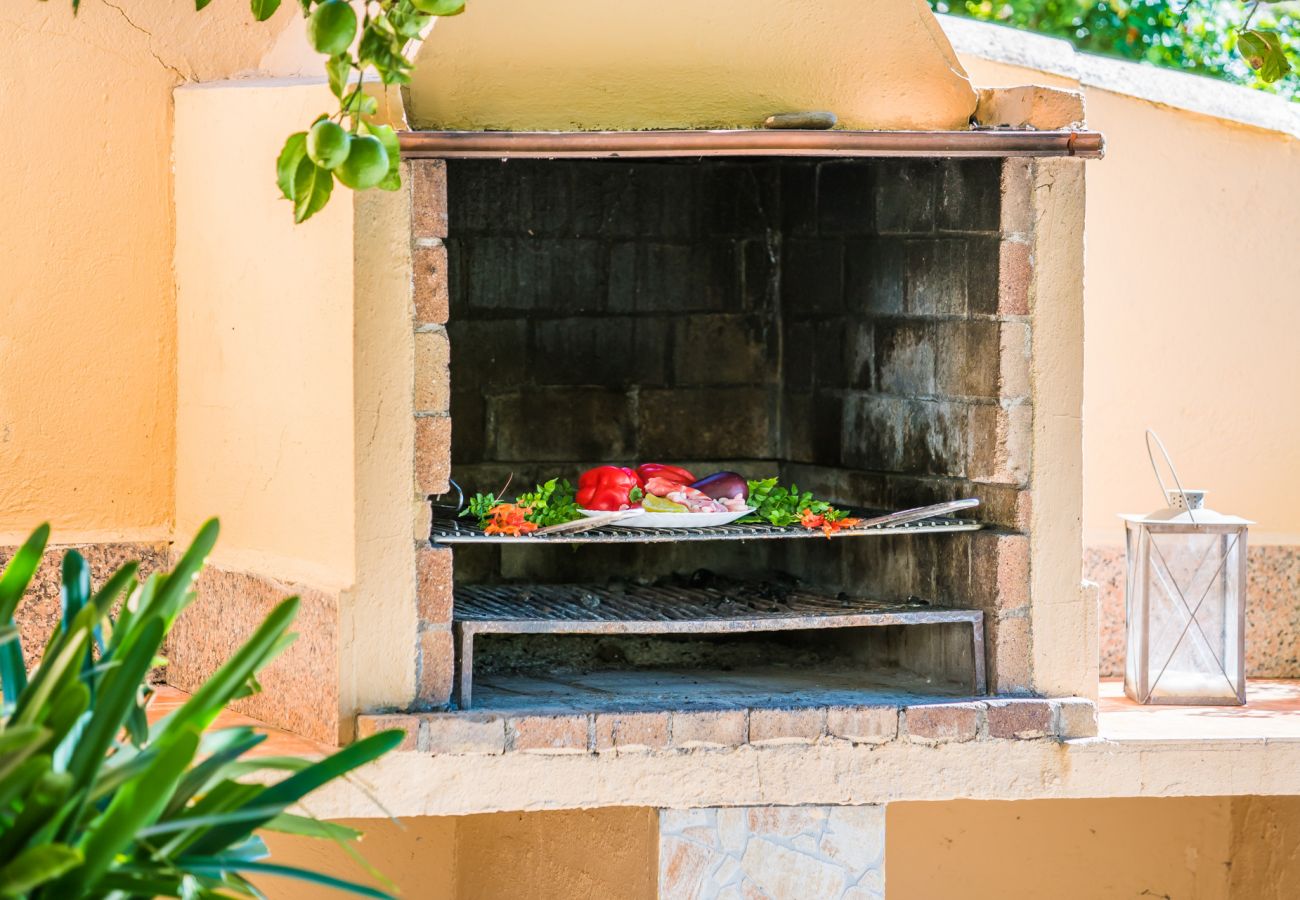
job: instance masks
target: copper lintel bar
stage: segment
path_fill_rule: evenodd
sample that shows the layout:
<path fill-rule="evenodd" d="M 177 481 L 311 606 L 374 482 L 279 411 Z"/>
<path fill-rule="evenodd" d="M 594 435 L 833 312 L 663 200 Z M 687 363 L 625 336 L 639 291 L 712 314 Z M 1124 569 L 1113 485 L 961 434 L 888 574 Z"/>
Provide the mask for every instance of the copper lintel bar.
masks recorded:
<path fill-rule="evenodd" d="M 873 157 L 1062 157 L 1101 158 L 1105 152 L 1103 135 L 1090 131 L 1023 131 L 1002 129 L 962 131 L 892 131 L 708 130 L 577 132 L 516 132 L 412 131 L 399 134 L 404 158 L 604 158 L 742 156 Z"/>

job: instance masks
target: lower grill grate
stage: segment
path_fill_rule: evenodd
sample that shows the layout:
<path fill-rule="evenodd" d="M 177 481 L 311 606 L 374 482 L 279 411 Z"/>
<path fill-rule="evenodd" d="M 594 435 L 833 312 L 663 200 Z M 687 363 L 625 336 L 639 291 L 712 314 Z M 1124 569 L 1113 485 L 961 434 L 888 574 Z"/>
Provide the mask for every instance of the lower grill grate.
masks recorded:
<path fill-rule="evenodd" d="M 638 585 L 477 585 L 456 587 L 454 597 L 454 632 L 457 644 L 457 701 L 462 710 L 471 707 L 475 636 L 479 634 L 718 634 L 880 626 L 967 623 L 971 627 L 973 670 L 972 681 L 977 694 L 985 691 L 983 613 L 978 610 L 933 607 L 922 604 L 891 604 L 860 598 L 737 582 L 716 586 Z"/>
<path fill-rule="evenodd" d="M 533 623 L 540 625 L 582 622 L 593 626 L 606 624 L 610 633 L 631 631 L 635 625 L 678 627 L 647 629 L 657 631 L 753 631 L 753 619 L 803 619 L 860 614 L 949 612 L 923 603 L 899 605 L 846 596 L 838 597 L 799 590 L 766 590 L 748 585 L 714 587 L 638 586 L 624 588 L 589 585 L 556 585 L 502 586 L 478 585 L 455 589 L 455 621 Z M 562 626 L 545 630 L 562 631 Z"/>

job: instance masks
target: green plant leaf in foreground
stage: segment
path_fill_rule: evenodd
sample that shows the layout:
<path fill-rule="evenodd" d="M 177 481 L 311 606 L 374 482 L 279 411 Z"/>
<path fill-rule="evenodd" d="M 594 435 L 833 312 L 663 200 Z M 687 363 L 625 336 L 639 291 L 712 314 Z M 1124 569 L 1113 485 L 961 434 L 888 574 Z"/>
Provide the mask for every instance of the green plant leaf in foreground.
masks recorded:
<path fill-rule="evenodd" d="M 39 526 L 12 557 L 0 578 L 0 624 L 10 628 L 16 627 L 13 618 L 17 606 L 27 588 L 39 565 L 50 534 L 50 525 L 46 523 Z M 0 687 L 3 699 L 3 708 L 7 710 L 13 707 L 27 683 L 26 671 L 20 642 L 16 640 L 7 640 L 0 644 Z"/>
<path fill-rule="evenodd" d="M 78 850 L 59 844 L 45 844 L 30 847 L 17 855 L 0 869 L 0 896 L 9 897 L 20 896 L 59 877 L 81 863 L 82 855 Z"/>
<path fill-rule="evenodd" d="M 8 701 L 0 717 L 0 899 L 87 900 L 109 896 L 200 898 L 262 897 L 248 877 L 271 873 L 369 897 L 390 896 L 375 888 L 268 861 L 266 844 L 254 833 L 259 827 L 332 842 L 356 858 L 357 831 L 287 811 L 312 791 L 376 759 L 401 741 L 401 732 L 383 732 L 344 748 L 322 760 L 248 755 L 266 739 L 247 726 L 207 732 L 229 700 L 257 689 L 257 674 L 291 643 L 297 598 L 282 601 L 248 640 L 176 710 L 149 725 L 142 704 L 152 689 L 146 679 L 176 618 L 193 599 L 195 582 L 219 532 L 216 520 L 206 523 L 170 573 L 153 575 L 139 585 L 134 563 L 116 572 L 96 591 L 84 558 L 67 552 L 61 566 L 63 615 L 30 679 L 4 671 Z M 2 648 L 12 648 L 21 674 L 21 640 L 11 618 L 41 559 L 49 529 L 36 531 L 0 575 Z M 378 883 L 386 881 L 361 861 Z"/>

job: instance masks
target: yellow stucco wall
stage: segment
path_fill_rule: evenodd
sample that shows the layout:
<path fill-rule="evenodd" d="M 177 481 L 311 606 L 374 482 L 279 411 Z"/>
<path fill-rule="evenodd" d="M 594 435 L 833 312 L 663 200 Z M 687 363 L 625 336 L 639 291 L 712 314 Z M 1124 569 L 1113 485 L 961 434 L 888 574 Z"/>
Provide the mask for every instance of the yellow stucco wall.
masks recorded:
<path fill-rule="evenodd" d="M 178 318 L 176 509 L 178 534 L 190 534 L 204 518 L 219 513 L 224 529 L 213 562 L 330 588 L 351 585 L 356 571 L 352 529 L 355 514 L 353 400 L 353 271 L 351 194 L 343 190 L 326 209 L 301 226 L 293 225 L 290 205 L 280 197 L 274 183 L 274 161 L 285 136 L 328 107 L 331 96 L 323 83 L 240 82 L 184 88 L 176 92 L 176 267 Z"/>
<path fill-rule="evenodd" d="M 1300 895 L 1300 798 L 1200 797 L 1194 798 L 1024 801 L 962 801 L 890 804 L 885 822 L 888 900 L 929 900 L 959 896 L 968 900 L 1128 900 L 1139 897 L 1167 897 L 1179 900 L 1282 900 Z M 654 900 L 658 831 L 655 811 L 642 808 L 403 819 L 399 827 L 386 819 L 347 822 L 365 832 L 362 854 L 401 889 L 402 896 L 428 900 Z M 365 879 L 364 873 L 334 847 L 287 836 L 267 834 L 274 860 L 293 865 L 310 865 L 342 877 Z M 263 884 L 272 900 L 327 900 L 328 892 L 270 878 Z"/>
<path fill-rule="evenodd" d="M 656 811 L 643 808 L 609 809 L 537 813 L 502 813 L 472 816 L 405 819 L 398 825 L 384 819 L 344 822 L 366 832 L 359 848 L 367 860 L 397 885 L 403 897 L 420 900 L 652 900 L 656 895 L 658 830 Z M 289 865 L 307 865 L 340 877 L 368 881 L 366 873 L 333 846 L 284 835 L 264 834 L 275 860 Z M 338 894 L 277 878 L 259 882 L 271 900 L 333 900 Z"/>
<path fill-rule="evenodd" d="M 1107 159 L 1089 166 L 1086 229 L 1084 438 L 1084 543 L 1118 543 L 1123 537 L 1116 513 L 1156 509 L 1160 500 L 1142 439 L 1146 426 L 1155 428 L 1170 449 L 1186 486 L 1210 489 L 1209 505 L 1257 520 L 1251 543 L 1300 543 L 1300 481 L 1292 472 L 1300 437 L 1293 387 L 1300 384 L 1300 355 L 1293 349 L 1300 322 L 1295 286 L 1300 280 L 1300 256 L 1292 250 L 1300 227 L 1300 139 L 1084 85 L 1088 124 L 1107 136 Z M 991 86 L 1036 83 L 1078 88 L 1072 79 L 963 55 L 961 60 L 977 84 Z"/>
<path fill-rule="evenodd" d="M 221 514 L 224 532 L 211 561 L 230 570 L 247 571 L 336 593 L 342 739 L 349 738 L 354 713 L 362 708 L 406 706 L 414 696 L 415 568 L 410 506 L 414 495 L 413 349 L 410 288 L 408 200 L 405 191 L 355 194 L 338 186 L 329 207 L 302 225 L 293 225 L 290 207 L 275 190 L 273 162 L 285 136 L 328 107 L 332 98 L 320 80 L 224 81 L 177 91 L 176 150 L 178 365 L 176 512 L 178 533 L 187 533 L 215 510 Z"/>
<path fill-rule="evenodd" d="M 650 4 L 629 0 L 570 0 L 556 5 L 523 0 L 475 0 L 465 15 L 439 22 L 422 48 L 411 89 L 413 122 L 418 126 L 462 129 L 535 130 L 755 127 L 771 113 L 816 109 L 834 111 L 845 127 L 897 129 L 965 129 L 975 106 L 975 94 L 924 0 L 873 0 L 868 11 L 858 0 L 715 0 L 704 5 L 693 0 L 664 0 Z"/>
<path fill-rule="evenodd" d="M 0 543 L 11 543 L 43 518 L 51 518 L 61 542 L 170 538 L 173 503 L 176 329 L 172 265 L 173 213 L 171 172 L 172 88 L 186 80 L 222 78 L 253 71 L 293 71 L 302 65 L 301 38 L 279 39 L 297 14 L 289 3 L 267 23 L 255 24 L 245 3 L 216 3 L 197 15 L 190 4 L 148 0 L 121 5 L 85 0 L 75 19 L 68 1 L 13 0 L 0 7 L 0 31 L 11 37 L 0 64 L 0 111 L 9 125 L 0 136 L 0 157 L 5 160 L 4 216 L 0 216 L 0 302 L 5 314 L 0 334 Z"/>

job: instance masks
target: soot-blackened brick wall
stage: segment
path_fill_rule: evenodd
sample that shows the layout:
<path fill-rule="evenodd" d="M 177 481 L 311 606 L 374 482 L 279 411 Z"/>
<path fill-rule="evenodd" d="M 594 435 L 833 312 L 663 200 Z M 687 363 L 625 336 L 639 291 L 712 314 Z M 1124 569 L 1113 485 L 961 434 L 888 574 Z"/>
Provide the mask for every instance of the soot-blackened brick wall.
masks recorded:
<path fill-rule="evenodd" d="M 518 483 L 612 459 L 773 459 L 779 455 L 780 321 L 777 291 L 780 171 L 777 165 L 587 162 L 459 161 L 449 164 L 450 257 L 455 472 L 482 490 L 512 471 Z"/>
<path fill-rule="evenodd" d="M 1020 341 L 1027 357 L 1028 326 L 998 319 L 1000 161 L 727 161 L 698 162 L 524 161 L 452 161 L 448 174 L 454 441 L 452 461 L 465 487 L 485 489 L 511 471 L 519 482 L 609 460 L 774 461 L 838 490 L 818 468 L 904 477 L 858 480 L 843 500 L 887 506 L 982 490 L 996 522 L 1012 525 L 1010 500 L 991 485 L 975 485 L 987 416 L 1004 398 L 1002 347 Z"/>
<path fill-rule="evenodd" d="M 1017 689 L 1029 677 L 1006 660 L 1026 658 L 1028 601 L 1027 536 L 1031 326 L 1028 303 L 1030 225 L 1002 208 L 1008 176 L 1025 180 L 1029 169 L 1001 160 L 714 160 L 694 161 L 449 161 L 448 180 L 453 476 L 469 491 L 496 489 L 512 474 L 517 487 L 600 463 L 656 460 L 735 467 L 752 476 L 775 473 L 846 504 L 894 509 L 963 496 L 980 497 L 984 533 L 779 543 L 764 550 L 762 561 L 829 588 L 888 599 L 916 596 L 938 604 L 985 607 L 993 640 L 989 662 L 998 689 Z M 650 575 L 704 564 L 725 572 L 753 564 L 752 547 L 694 543 L 687 553 L 656 547 L 585 548 L 579 560 L 528 552 L 457 553 L 457 579 L 573 580 L 618 571 Z"/>

